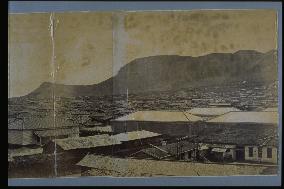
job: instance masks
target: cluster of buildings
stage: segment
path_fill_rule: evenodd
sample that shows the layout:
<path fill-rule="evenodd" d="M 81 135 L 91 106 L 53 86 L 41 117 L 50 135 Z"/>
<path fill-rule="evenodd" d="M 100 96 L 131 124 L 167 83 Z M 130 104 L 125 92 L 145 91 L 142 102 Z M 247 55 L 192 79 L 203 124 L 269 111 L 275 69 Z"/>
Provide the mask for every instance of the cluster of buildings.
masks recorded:
<path fill-rule="evenodd" d="M 242 111 L 236 108 L 228 107 L 224 103 L 219 106 L 215 104 L 211 104 L 211 106 L 206 108 L 194 108 L 187 111 L 140 111 L 134 112 L 110 121 L 108 125 L 96 124 L 96 122 L 85 127 L 81 127 L 73 122 L 59 117 L 47 116 L 41 118 L 13 119 L 11 117 L 8 129 L 8 143 L 14 155 L 8 155 L 8 159 L 11 175 L 17 168 L 26 169 L 20 166 L 25 157 L 34 157 L 36 164 L 44 164 L 48 161 L 51 166 L 55 159 L 58 163 L 56 175 L 64 175 L 69 174 L 71 168 L 73 173 L 81 173 L 82 169 L 87 168 L 80 163 L 87 157 L 90 158 L 90 154 L 99 155 L 107 158 L 111 157 L 116 158 L 128 158 L 140 160 L 178 161 L 210 163 L 230 163 L 235 162 L 246 163 L 277 164 L 278 160 L 278 112 L 277 108 L 269 108 L 258 111 Z M 31 149 L 30 152 L 23 152 L 23 147 Z M 54 169 L 50 169 L 47 175 L 54 174 Z M 28 173 L 30 168 L 26 168 Z M 30 162 L 34 162 L 32 158 Z"/>
<path fill-rule="evenodd" d="M 114 132 L 127 132 L 141 129 L 164 134 L 168 139 L 189 136 L 178 142 L 158 146 L 147 149 L 141 152 L 152 157 L 158 159 L 172 157 L 176 158 L 178 153 L 182 153 L 183 158 L 187 159 L 190 157 L 194 159 L 199 155 L 198 159 L 218 161 L 226 159 L 230 161 L 251 161 L 273 163 L 277 163 L 278 135 L 278 114 L 277 109 L 269 109 L 262 111 L 243 111 L 233 108 L 223 107 L 219 108 L 215 107 L 207 108 L 194 108 L 186 112 L 177 112 L 141 111 L 116 119 L 111 124 Z M 169 147 L 175 149 L 173 154 L 171 150 L 166 150 L 169 145 L 175 147 Z"/>
<path fill-rule="evenodd" d="M 235 162 L 242 163 L 278 164 L 278 108 L 268 108 L 277 106 L 277 83 L 266 85 L 259 85 L 242 82 L 223 87 L 212 86 L 195 89 L 186 89 L 175 92 L 165 92 L 146 94 L 141 95 L 137 94 L 97 97 L 59 98 L 55 100 L 56 111 L 53 115 L 53 100 L 47 99 L 17 98 L 9 101 L 8 134 L 8 151 L 9 173 L 11 177 L 23 177 L 16 174 L 28 175 L 29 173 L 35 176 L 37 171 L 44 165 L 48 167 L 44 172 L 37 175 L 42 177 L 62 175 L 70 175 L 95 168 L 92 163 L 95 158 L 115 158 L 120 162 L 134 162 L 149 161 L 153 162 L 162 161 L 180 162 L 219 163 L 227 164 Z M 55 169 L 53 162 L 60 162 Z"/>

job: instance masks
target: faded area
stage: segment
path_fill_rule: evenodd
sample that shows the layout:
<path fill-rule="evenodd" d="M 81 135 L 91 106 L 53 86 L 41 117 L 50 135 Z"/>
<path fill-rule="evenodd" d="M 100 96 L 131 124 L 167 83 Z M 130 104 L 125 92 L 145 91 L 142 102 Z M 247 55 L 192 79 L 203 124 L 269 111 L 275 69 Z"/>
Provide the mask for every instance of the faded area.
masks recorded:
<path fill-rule="evenodd" d="M 36 88 L 43 82 L 52 80 L 51 75 L 52 68 L 50 63 L 52 54 L 52 46 L 50 38 L 49 23 L 49 14 L 41 14 L 34 13 L 30 14 L 10 14 L 8 18 L 8 29 L 9 35 L 8 42 L 8 46 L 9 54 L 8 52 L 9 64 L 9 97 L 20 96 L 25 95 L 30 92 Z"/>
<path fill-rule="evenodd" d="M 276 12 L 273 10 L 229 10 L 225 11 L 221 10 L 206 10 L 202 11 L 198 10 L 196 11 L 183 11 L 143 12 L 133 12 L 127 14 L 125 22 L 125 28 L 128 35 L 127 52 L 128 62 L 138 57 L 142 57 L 160 54 L 199 56 L 211 53 L 224 52 L 234 52 L 243 49 L 247 49 L 256 50 L 262 52 L 266 52 L 272 49 L 276 49 Z"/>

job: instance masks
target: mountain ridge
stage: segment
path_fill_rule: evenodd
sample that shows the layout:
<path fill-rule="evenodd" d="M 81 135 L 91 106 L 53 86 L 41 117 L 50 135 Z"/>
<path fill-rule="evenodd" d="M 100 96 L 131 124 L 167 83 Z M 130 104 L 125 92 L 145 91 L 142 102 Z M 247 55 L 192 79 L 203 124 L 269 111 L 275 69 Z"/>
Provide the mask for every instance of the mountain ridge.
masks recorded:
<path fill-rule="evenodd" d="M 161 55 L 138 58 L 133 60 L 120 69 L 118 73 L 113 77 L 99 83 L 91 85 L 67 85 L 48 82 L 44 82 L 36 89 L 25 96 L 43 98 L 52 97 L 53 91 L 55 96 L 66 97 L 89 96 L 97 96 L 117 94 L 134 93 L 134 94 L 143 92 L 175 90 L 182 88 L 201 86 L 205 83 L 209 85 L 227 83 L 236 81 L 245 80 L 260 82 L 265 82 L 275 80 L 277 75 L 277 51 L 273 50 L 263 53 L 253 50 L 240 50 L 233 53 L 211 53 L 206 55 L 195 57 L 190 56 L 168 55 Z"/>

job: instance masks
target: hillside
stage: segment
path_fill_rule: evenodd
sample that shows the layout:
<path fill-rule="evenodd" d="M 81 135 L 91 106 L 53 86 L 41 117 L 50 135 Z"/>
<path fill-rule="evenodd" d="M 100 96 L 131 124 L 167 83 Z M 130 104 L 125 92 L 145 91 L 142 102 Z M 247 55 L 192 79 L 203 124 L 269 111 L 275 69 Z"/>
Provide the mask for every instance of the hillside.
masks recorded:
<path fill-rule="evenodd" d="M 135 59 L 121 69 L 116 76 L 98 84 L 92 85 L 72 85 L 54 84 L 46 82 L 27 96 L 39 97 L 40 98 L 51 97 L 54 89 L 55 96 L 67 97 L 86 96 L 96 96 L 116 94 L 125 94 L 128 88 L 128 93 L 137 93 L 155 91 L 179 90 L 180 88 L 195 87 L 206 85 L 220 85 L 232 82 L 245 80 L 255 82 L 269 82 L 277 79 L 277 58 L 275 49 L 266 53 L 262 53 L 251 50 L 242 50 L 234 53 L 214 53 L 198 57 L 170 55 L 160 55 Z"/>

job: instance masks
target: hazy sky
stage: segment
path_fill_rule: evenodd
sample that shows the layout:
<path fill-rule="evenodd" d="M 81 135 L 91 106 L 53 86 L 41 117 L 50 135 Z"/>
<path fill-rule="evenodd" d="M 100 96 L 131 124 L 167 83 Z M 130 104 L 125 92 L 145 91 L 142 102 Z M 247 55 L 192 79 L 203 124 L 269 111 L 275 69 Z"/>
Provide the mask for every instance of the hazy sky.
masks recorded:
<path fill-rule="evenodd" d="M 239 50 L 250 49 L 265 52 L 276 48 L 276 20 L 276 12 L 272 10 L 267 10 L 231 11 L 176 11 L 144 12 L 82 12 L 54 13 L 57 24 L 55 32 L 55 53 L 56 83 L 86 85 L 98 83 L 111 77 L 118 72 L 121 67 L 136 58 L 155 55 L 168 54 L 197 56 L 215 52 L 234 52 Z M 51 75 L 52 69 L 51 61 L 52 51 L 52 46 L 49 28 L 50 20 L 50 13 L 35 13 L 31 14 L 9 14 L 9 77 L 10 96 L 21 96 L 27 94 L 36 88 L 44 81 L 52 81 Z"/>

